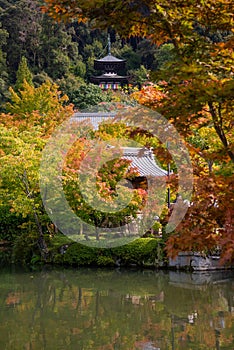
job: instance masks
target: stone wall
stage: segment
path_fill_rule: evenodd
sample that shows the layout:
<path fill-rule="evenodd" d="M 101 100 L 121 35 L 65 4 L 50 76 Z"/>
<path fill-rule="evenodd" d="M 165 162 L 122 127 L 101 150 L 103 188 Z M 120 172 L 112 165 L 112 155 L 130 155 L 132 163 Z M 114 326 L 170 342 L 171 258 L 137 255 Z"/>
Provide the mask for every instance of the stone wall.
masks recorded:
<path fill-rule="evenodd" d="M 230 266 L 228 267 L 220 264 L 220 257 L 216 255 L 214 256 L 207 256 L 198 252 L 180 252 L 176 258 L 174 259 L 169 259 L 169 267 L 172 267 L 178 269 L 191 269 L 197 271 L 216 270 L 221 269 L 234 268 L 234 266 Z"/>

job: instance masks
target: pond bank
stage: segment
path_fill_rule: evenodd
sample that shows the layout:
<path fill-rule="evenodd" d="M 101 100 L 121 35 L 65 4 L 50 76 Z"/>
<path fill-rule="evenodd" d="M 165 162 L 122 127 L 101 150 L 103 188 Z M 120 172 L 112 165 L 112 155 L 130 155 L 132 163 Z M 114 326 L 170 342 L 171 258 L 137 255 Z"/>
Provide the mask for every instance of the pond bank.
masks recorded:
<path fill-rule="evenodd" d="M 164 243 L 161 238 L 149 238 L 139 238 L 127 244 L 112 248 L 101 248 L 89 247 L 80 243 L 69 241 L 63 241 L 55 239 L 50 243 L 49 250 L 49 256 L 47 262 L 42 261 L 35 245 L 33 248 L 26 245 L 16 249 L 12 248 L 7 244 L 0 247 L 0 264 L 10 264 L 10 263 L 29 266 L 42 265 L 81 267 L 129 267 L 150 268 L 176 270 L 199 271 L 204 271 L 226 269 L 234 268 L 234 266 L 225 266 L 219 265 L 219 256 L 206 256 L 202 254 L 194 252 L 181 252 L 174 260 L 166 258 L 164 250 Z"/>

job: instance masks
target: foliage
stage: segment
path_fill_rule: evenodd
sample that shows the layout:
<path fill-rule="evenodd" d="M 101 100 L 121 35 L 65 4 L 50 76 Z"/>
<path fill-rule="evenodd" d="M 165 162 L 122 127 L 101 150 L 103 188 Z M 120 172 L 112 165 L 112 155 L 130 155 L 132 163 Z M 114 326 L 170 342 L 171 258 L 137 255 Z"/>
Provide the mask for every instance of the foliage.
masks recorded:
<path fill-rule="evenodd" d="M 126 245 L 119 247 L 113 249 L 113 254 L 117 256 L 117 259 L 120 259 L 121 264 L 128 266 L 130 265 L 143 266 L 151 265 L 152 266 L 156 266 L 160 263 L 163 264 L 163 255 L 162 250 L 161 243 L 160 239 L 150 238 L 140 238 Z"/>
<path fill-rule="evenodd" d="M 95 19 L 97 24 L 103 28 L 107 28 L 111 24 L 119 33 L 127 35 L 144 35 L 151 38 L 156 41 L 163 42 L 170 39 L 177 43 L 185 38 L 188 39 L 193 35 L 193 24 L 195 20 L 202 26 L 208 27 L 212 30 L 221 29 L 227 30 L 231 29 L 231 25 L 232 19 L 230 15 L 232 8 L 232 4 L 223 0 L 216 1 L 212 0 L 206 5 L 201 1 L 196 5 L 192 0 L 185 5 L 183 1 L 179 0 L 173 2 L 156 0 L 128 2 L 122 4 L 119 0 L 115 0 L 110 3 L 104 1 L 95 0 L 88 3 L 80 0 L 79 5 L 71 1 L 61 0 L 47 0 L 44 9 L 54 18 L 60 20 L 67 20 L 75 17 L 80 20 Z M 153 31 L 154 27 L 158 31 Z"/>
<path fill-rule="evenodd" d="M 222 262 L 227 263 L 233 261 L 234 255 L 233 237 L 234 233 L 233 231 L 234 225 L 233 226 L 234 208 L 233 194 L 234 185 L 233 178 L 221 175 L 197 176 L 195 184 L 194 196 L 185 218 L 176 230 L 175 234 L 170 237 L 166 245 L 166 249 L 169 256 L 175 256 L 180 250 L 187 251 L 202 251 L 205 253 L 212 252 L 212 249 L 217 247 L 221 253 Z"/>
<path fill-rule="evenodd" d="M 169 62 L 174 60 L 175 56 L 175 50 L 173 44 L 169 43 L 164 43 L 166 44 L 162 44 L 156 51 L 154 55 L 155 61 L 155 63 L 154 64 L 156 69 L 161 69 Z"/>
<path fill-rule="evenodd" d="M 2 25 L 0 21 L 0 103 L 3 103 L 5 100 L 7 96 L 7 90 L 8 76 L 6 60 L 6 55 L 3 49 L 3 46 L 6 44 L 8 36 L 8 32 L 4 29 L 2 29 Z"/>
<path fill-rule="evenodd" d="M 41 242 L 41 253 L 43 257 L 46 253 L 46 246 L 44 241 L 43 224 L 44 226 L 46 216 L 43 209 L 39 193 L 38 175 L 38 171 L 40 164 L 40 160 L 41 150 L 45 143 L 38 132 L 33 130 L 20 132 L 15 128 L 8 129 L 4 126 L 0 126 L 0 137 L 1 161 L 0 165 L 1 177 L 1 185 L 0 189 L 1 197 L 0 204 L 2 212 L 7 211 L 15 215 L 8 214 L 7 216 L 15 219 L 18 215 L 21 220 L 20 229 L 27 227 L 27 232 L 37 232 L 38 244 Z M 15 227 L 16 232 L 20 227 Z M 20 239 L 18 234 L 16 239 Z M 8 226 L 10 230 L 11 225 Z"/>
<path fill-rule="evenodd" d="M 34 231 L 27 232 L 29 231 L 23 232 L 21 230 L 21 232 L 15 240 L 12 252 L 12 257 L 11 262 L 15 264 L 23 266 L 24 265 L 33 265 L 33 260 L 36 256 L 38 261 L 40 261 L 40 251 L 38 245 L 38 233 Z"/>
<path fill-rule="evenodd" d="M 120 49 L 116 50 L 114 49 L 112 50 L 113 52 L 116 56 L 126 60 L 126 69 L 128 70 L 132 69 L 133 70 L 140 69 L 141 59 L 140 55 L 137 54 L 130 45 L 125 45 Z"/>
<path fill-rule="evenodd" d="M 175 96 L 171 97 L 168 93 L 167 88 L 171 88 L 165 82 L 161 82 L 159 86 L 147 86 L 141 92 L 133 94 L 140 102 L 152 108 L 157 108 L 157 111 L 167 111 L 171 116 L 173 122 L 184 136 L 192 159 L 194 174 L 194 190 L 193 199 L 188 210 L 186 217 L 167 242 L 167 254 L 173 256 L 181 250 L 201 250 L 208 251 L 218 245 L 222 252 L 222 261 L 227 262 L 233 260 L 232 252 L 233 250 L 233 233 L 230 229 L 230 216 L 234 209 L 234 204 L 230 194 L 230 190 L 233 186 L 233 164 L 229 158 L 229 151 L 221 141 L 211 118 L 207 113 L 205 103 L 204 109 L 195 115 L 192 115 L 183 121 L 182 111 L 189 113 L 188 103 L 183 107 L 178 95 L 181 93 L 185 99 L 188 85 L 185 85 L 183 91 L 177 93 L 178 100 L 175 103 Z M 233 142 L 231 120 L 231 114 L 226 113 L 220 121 L 220 128 L 224 128 L 227 139 L 230 143 Z M 172 104 L 172 97 L 174 105 L 173 111 L 169 109 L 169 104 Z M 160 147 L 155 152 L 160 154 Z M 194 100 L 190 97 L 187 102 Z M 228 210 L 224 203 L 228 203 Z M 224 127 L 225 119 L 227 124 Z M 175 116 L 179 114 L 180 118 Z"/>
<path fill-rule="evenodd" d="M 27 63 L 27 59 L 23 56 L 21 59 L 18 69 L 16 73 L 16 79 L 15 90 L 18 91 L 24 88 L 24 81 L 25 81 L 30 85 L 32 86 L 33 85 L 32 81 L 33 77 L 31 72 L 28 67 Z"/>
<path fill-rule="evenodd" d="M 64 93 L 70 95 L 71 89 L 70 83 L 66 84 L 67 79 L 74 82 L 81 77 L 85 82 L 89 81 L 90 76 L 94 74 L 93 60 L 104 56 L 107 52 L 107 35 L 106 31 L 101 31 L 96 28 L 92 28 L 91 23 L 78 23 L 77 21 L 67 24 L 54 22 L 48 15 L 41 12 L 39 3 L 31 0 L 18 0 L 13 2 L 3 2 L 3 8 L 0 15 L 0 55 L 1 75 L 0 86 L 3 102 L 8 96 L 8 89 L 9 85 L 14 86 L 16 82 L 16 74 L 20 63 L 24 56 L 27 61 L 28 67 L 33 75 L 33 83 L 37 86 L 50 79 L 59 85 Z M 115 31 L 110 30 L 111 34 L 112 48 L 112 53 L 118 57 L 127 58 L 127 72 L 120 72 L 128 75 L 134 69 L 139 69 L 142 63 L 148 70 L 154 66 L 154 56 L 157 50 L 155 45 L 150 45 L 147 41 L 147 47 L 144 46 L 145 39 L 139 38 L 133 38 L 123 41 Z M 149 46 L 152 46 L 152 50 L 149 50 Z"/>
<path fill-rule="evenodd" d="M 36 87 L 38 87 L 44 83 L 48 82 L 46 81 L 51 81 L 52 83 L 52 80 L 45 71 L 41 71 L 43 72 L 38 73 L 33 76 L 33 85 Z"/>
<path fill-rule="evenodd" d="M 0 206 L 0 240 L 5 240 L 9 242 L 13 242 L 19 233 L 18 234 L 18 230 L 20 230 L 20 227 L 23 223 L 23 218 L 19 215 L 10 211 L 11 207 L 5 203 L 1 203 Z"/>
<path fill-rule="evenodd" d="M 57 125 L 62 121 L 68 118 L 72 113 L 72 106 L 63 106 L 63 102 L 66 101 L 66 97 L 62 97 L 55 84 L 47 82 L 36 88 L 28 84 L 25 79 L 23 87 L 18 93 L 11 89 L 12 97 L 12 103 L 8 103 L 7 107 L 11 114 L 0 114 L 0 159 L 1 157 L 0 168 L 1 175 L 0 184 L 0 199 L 1 215 L 6 211 L 6 218 L 9 218 L 8 227 L 4 235 L 8 235 L 8 240 L 13 239 L 17 245 L 20 241 L 20 235 L 16 233 L 18 229 L 25 232 L 25 241 L 28 232 L 30 240 L 30 236 L 31 232 L 37 232 L 37 239 L 34 243 L 41 253 L 43 259 L 45 259 L 48 252 L 44 238 L 44 234 L 50 231 L 48 226 L 50 222 L 44 210 L 40 196 L 39 181 L 39 170 L 42 150 L 46 143 L 46 140 Z M 15 227 L 16 237 L 11 237 L 11 227 L 13 223 L 19 225 Z M 33 251 L 29 249 L 27 256 Z M 21 248 L 16 251 L 19 252 Z"/>
<path fill-rule="evenodd" d="M 137 77 L 133 77 L 133 81 L 143 82 L 145 69 L 141 65 L 158 70 L 150 73 L 150 79 L 156 82 L 143 87 L 140 92 L 134 94 L 134 98 L 141 103 L 160 112 L 173 124 L 184 139 L 192 157 L 195 184 L 194 195 L 186 218 L 168 241 L 167 252 L 172 255 L 180 250 L 189 249 L 210 249 L 217 244 L 221 245 L 224 260 L 233 260 L 233 233 L 232 228 L 233 202 L 229 194 L 233 186 L 233 66 L 233 17 L 229 14 L 233 12 L 233 2 L 224 0 L 194 1 L 185 2 L 181 0 L 169 1 L 152 0 L 123 2 L 116 0 L 109 2 L 97 0 L 76 2 L 67 0 L 47 0 L 44 9 L 48 14 L 41 13 L 40 4 L 29 0 L 18 0 L 14 2 L 5 3 L 1 12 L 0 45 L 0 84 L 1 101 L 7 97 L 6 85 L 10 79 L 12 87 L 15 83 L 17 67 L 24 56 L 27 60 L 29 69 L 34 75 L 35 87 L 22 76 L 19 91 L 10 88 L 10 101 L 5 105 L 8 113 L 0 115 L 2 137 L 1 164 L 3 186 L 1 190 L 8 206 L 22 211 L 29 223 L 33 221 L 31 214 L 36 212 L 39 217 L 46 221 L 40 211 L 36 173 L 40 157 L 41 147 L 57 125 L 72 114 L 72 107 L 64 105 L 67 101 L 66 96 L 59 92 L 58 87 L 49 80 L 40 84 L 46 75 L 61 84 L 63 90 L 67 90 L 69 97 L 76 107 L 83 109 L 99 102 L 111 100 L 112 96 L 103 93 L 98 87 L 84 84 L 81 79 L 87 79 L 93 72 L 93 61 L 105 53 L 106 33 L 100 31 L 96 26 L 109 29 L 113 42 L 113 53 L 128 60 L 128 71 L 137 70 Z M 123 165 L 116 163 L 120 168 L 120 173 L 111 174 L 105 169 L 99 174 L 99 189 L 107 200 L 113 200 L 116 193 L 115 187 Z M 164 159 L 163 164 L 170 160 L 169 152 L 149 135 L 142 135 L 140 130 L 126 131 L 136 140 L 143 140 L 144 144 L 156 146 L 155 154 Z M 72 163 L 70 168 L 64 169 L 65 185 L 71 204 L 74 199 L 74 193 L 80 194 L 77 188 L 78 184 Z M 142 194 L 136 193 L 135 201 L 129 211 L 121 214 L 118 220 L 123 220 L 124 216 L 135 211 L 142 203 Z M 67 23 L 55 23 L 47 14 L 57 19 L 78 18 L 79 22 Z M 104 130 L 103 137 L 107 139 L 119 132 Z M 92 218 L 102 225 L 105 220 L 104 216 L 98 214 Z M 92 216 L 94 212 L 87 206 L 83 212 Z M 79 213 L 82 201 L 72 205 Z M 16 198 L 12 200 L 8 191 L 10 185 Z M 174 194 L 177 185 L 175 176 L 173 187 Z M 33 191 L 25 192 L 29 184 Z M 35 139 L 28 137 L 29 129 Z M 19 176 L 14 177 L 15 173 L 21 173 L 21 183 Z M 120 39 L 115 30 L 126 39 Z M 32 210 L 32 203 L 39 206 Z M 91 23 L 95 23 L 95 29 L 91 28 Z M 123 129 L 119 133 L 123 135 Z"/>
<path fill-rule="evenodd" d="M 170 82 L 168 89 L 170 106 L 178 100 L 178 109 L 173 109 L 172 113 L 178 117 L 176 111 L 180 113 L 180 125 L 184 120 L 183 131 L 188 121 L 188 113 L 182 112 L 189 110 L 189 115 L 194 114 L 189 119 L 190 125 L 203 105 L 208 105 L 208 114 L 211 118 L 216 131 L 228 154 L 232 158 L 231 144 L 229 144 L 225 129 L 221 124 L 226 120 L 225 115 L 230 113 L 232 105 L 232 99 L 233 85 L 231 77 L 232 52 L 231 48 L 232 38 L 231 32 L 232 26 L 232 19 L 229 14 L 232 7 L 231 3 L 227 3 L 222 0 L 218 1 L 211 0 L 207 6 L 202 2 L 195 6 L 192 2 L 187 4 L 180 10 L 180 0 L 171 3 L 154 0 L 147 2 L 126 3 L 123 7 L 117 7 L 120 1 L 116 0 L 107 5 L 105 1 L 98 2 L 98 7 L 95 0 L 89 3 L 81 1 L 78 8 L 76 3 L 70 2 L 65 2 L 66 6 L 62 6 L 64 1 L 48 0 L 46 9 L 54 18 L 66 19 L 74 16 L 84 21 L 86 17 L 93 19 L 101 26 L 113 25 L 122 34 L 127 36 L 134 35 L 146 35 L 154 42 L 163 43 L 170 40 L 175 50 L 175 54 L 178 59 L 177 65 L 167 67 L 165 74 Z M 209 35 L 219 30 L 231 31 L 229 36 L 223 36 L 223 42 L 213 43 L 193 28 L 196 22 L 205 27 Z M 221 13 L 217 14 L 218 8 Z M 152 28 L 156 29 L 153 33 Z M 196 98 L 191 97 L 195 94 Z"/>
<path fill-rule="evenodd" d="M 138 173 L 133 169 L 129 169 L 129 161 L 122 159 L 116 154 L 116 159 L 107 161 L 102 165 L 102 161 L 109 152 L 100 145 L 92 155 L 92 152 L 88 153 L 89 149 L 92 145 L 91 141 L 81 139 L 75 143 L 68 153 L 64 169 L 64 190 L 67 199 L 74 212 L 82 219 L 86 222 L 97 227 L 115 227 L 121 225 L 126 224 L 131 217 L 136 217 L 137 213 L 143 205 L 145 195 L 145 191 L 141 190 L 134 190 L 130 193 L 128 189 L 123 186 L 121 192 L 118 188 L 119 182 L 124 178 L 131 179 Z M 85 175 L 81 181 L 76 172 L 80 170 L 81 163 L 83 168 L 81 172 Z M 94 169 L 98 169 L 94 184 L 93 174 L 96 170 Z M 106 208 L 110 208 L 111 205 L 113 212 L 106 212 Z M 100 240 L 97 232 L 96 240 Z M 98 144 L 96 138 L 93 143 Z M 90 233 L 86 233 L 87 240 Z M 126 205 L 122 206 L 127 199 Z M 98 136 L 101 137 L 100 131 Z M 115 208 L 117 211 L 115 214 Z"/>
<path fill-rule="evenodd" d="M 95 260 L 96 262 L 97 254 L 95 248 L 93 248 L 87 247 L 78 243 L 72 243 L 66 251 L 66 253 L 62 255 L 61 254 L 55 255 L 55 260 L 54 258 L 55 263 L 62 263 L 67 264 L 73 266 L 83 266 L 94 265 Z"/>
<path fill-rule="evenodd" d="M 13 125 L 18 126 L 20 130 L 26 129 L 28 130 L 34 126 L 40 126 L 47 136 L 51 133 L 55 126 L 67 118 L 72 115 L 72 106 L 63 106 L 68 99 L 66 95 L 62 95 L 58 88 L 58 86 L 49 81 L 47 81 L 38 87 L 34 87 L 24 80 L 23 86 L 19 92 L 14 91 L 13 88 L 10 88 L 11 98 L 11 102 L 7 103 L 5 108 L 11 115 L 6 115 L 4 114 L 0 115 L 0 121 L 8 126 Z"/>
<path fill-rule="evenodd" d="M 74 105 L 74 106 L 80 110 L 86 109 L 89 107 L 94 106 L 100 103 L 101 102 L 110 102 L 111 100 L 111 92 L 105 92 L 99 87 L 93 84 L 89 83 L 90 84 L 82 84 L 76 89 L 71 91 L 69 95 L 70 102 L 71 101 Z"/>
<path fill-rule="evenodd" d="M 34 73 L 38 73 L 43 70 L 54 79 L 60 78 L 62 74 L 69 70 L 70 67 L 77 57 L 77 44 L 72 41 L 72 31 L 66 30 L 64 25 L 58 25 L 47 16 L 43 15 L 40 10 L 40 6 L 39 2 L 28 0 L 19 0 L 13 3 L 9 2 L 6 7 L 1 16 L 3 26 L 10 34 L 7 42 L 8 46 L 4 48 L 7 54 L 8 63 L 11 71 L 13 81 L 15 71 L 22 57 L 25 56 Z"/>
<path fill-rule="evenodd" d="M 161 54 L 164 49 L 170 52 L 168 61 L 159 65 L 159 70 L 151 74 L 151 79 L 157 81 L 157 85 L 144 88 L 137 96 L 139 102 L 152 108 L 156 109 L 172 122 L 186 142 L 192 156 L 195 178 L 195 186 L 194 197 L 185 220 L 181 224 L 174 235 L 168 241 L 167 252 L 172 255 L 180 250 L 210 248 L 220 244 L 224 261 L 233 260 L 233 224 L 230 218 L 233 216 L 233 202 L 229 194 L 233 184 L 233 164 L 234 160 L 233 143 L 233 93 L 234 89 L 233 80 L 233 16 L 229 16 L 233 11 L 233 2 L 224 0 L 196 1 L 185 2 L 178 0 L 172 2 L 159 0 L 127 2 L 123 3 L 117 0 L 108 3 L 104 1 L 79 1 L 79 8 L 76 3 L 69 1 L 46 0 L 45 10 L 53 17 L 60 20 L 65 20 L 75 17 L 82 21 L 88 19 L 95 20 L 95 24 L 103 28 L 111 26 L 126 37 L 133 35 L 144 36 L 154 43 L 161 46 Z"/>
<path fill-rule="evenodd" d="M 142 65 L 141 64 L 140 68 L 136 69 L 132 69 L 128 71 L 128 73 L 130 77 L 129 82 L 135 84 L 137 84 L 140 88 L 142 84 L 146 83 L 149 79 L 149 71 Z"/>
<path fill-rule="evenodd" d="M 88 247 L 79 243 L 71 243 L 64 254 L 54 252 L 54 262 L 61 264 L 61 263 L 75 266 L 120 266 L 129 266 L 133 265 L 140 266 L 157 266 L 158 264 L 163 262 L 163 258 L 162 247 L 159 239 L 151 238 L 140 238 L 120 247 L 104 249 Z M 53 248 L 53 240 L 52 243 L 51 241 Z M 51 249 L 54 251 L 54 248 Z"/>

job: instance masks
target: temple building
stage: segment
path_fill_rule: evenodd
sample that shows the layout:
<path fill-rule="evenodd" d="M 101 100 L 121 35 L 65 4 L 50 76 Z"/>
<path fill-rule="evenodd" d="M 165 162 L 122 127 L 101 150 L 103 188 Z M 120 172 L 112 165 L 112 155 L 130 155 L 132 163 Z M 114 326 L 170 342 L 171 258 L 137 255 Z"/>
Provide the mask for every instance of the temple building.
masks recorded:
<path fill-rule="evenodd" d="M 90 80 L 91 80 L 91 82 L 98 85 L 104 90 L 110 89 L 115 90 L 117 90 L 128 84 L 128 80 L 127 76 L 123 76 L 119 75 L 118 74 L 119 71 L 124 69 L 126 60 L 120 59 L 116 57 L 111 54 L 111 44 L 110 37 L 108 34 L 108 55 L 100 59 L 94 61 L 94 66 L 95 70 L 100 71 L 102 71 L 102 74 L 97 76 L 92 76 Z"/>
<path fill-rule="evenodd" d="M 98 111 L 100 112 L 75 112 L 71 118 L 70 121 L 73 122 L 82 122 L 86 121 L 91 125 L 94 130 L 98 130 L 99 126 L 99 124 L 104 123 L 113 122 L 113 121 L 116 116 L 116 112 L 102 112 Z"/>
<path fill-rule="evenodd" d="M 138 176 L 133 180 L 133 187 L 136 188 L 142 187 L 142 185 L 148 177 L 165 177 L 168 175 L 167 171 L 161 168 L 156 162 L 154 156 L 153 151 L 144 147 L 140 148 L 136 147 L 122 147 L 122 158 L 131 161 L 131 167 L 135 168 L 138 172 Z M 75 112 L 71 119 L 71 122 L 78 122 L 78 123 L 86 121 L 90 124 L 93 130 L 98 130 L 99 124 L 104 123 L 113 122 L 116 115 L 115 111 L 111 113 L 103 112 L 89 113 Z"/>

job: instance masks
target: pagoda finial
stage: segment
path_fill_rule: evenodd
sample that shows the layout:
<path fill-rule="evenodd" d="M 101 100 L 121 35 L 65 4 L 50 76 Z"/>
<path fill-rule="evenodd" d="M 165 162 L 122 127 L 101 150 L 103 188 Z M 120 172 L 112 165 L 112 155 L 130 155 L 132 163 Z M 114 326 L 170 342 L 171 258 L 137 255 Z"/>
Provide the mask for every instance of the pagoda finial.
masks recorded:
<path fill-rule="evenodd" d="M 111 44 L 110 35 L 108 32 L 108 55 L 111 55 Z"/>

